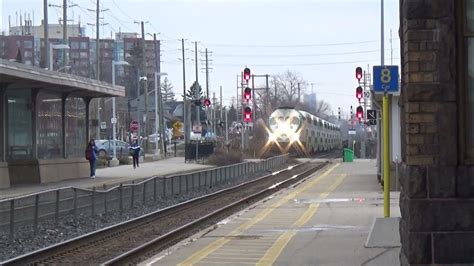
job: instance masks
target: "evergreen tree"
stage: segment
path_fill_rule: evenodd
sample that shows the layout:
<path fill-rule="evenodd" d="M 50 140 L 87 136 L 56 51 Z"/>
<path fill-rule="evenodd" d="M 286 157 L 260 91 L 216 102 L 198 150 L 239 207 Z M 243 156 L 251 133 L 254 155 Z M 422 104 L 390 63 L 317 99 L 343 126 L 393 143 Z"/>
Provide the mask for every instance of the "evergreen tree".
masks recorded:
<path fill-rule="evenodd" d="M 16 57 L 16 62 L 21 63 L 23 63 L 21 52 L 21 51 L 22 50 L 18 49 Z"/>
<path fill-rule="evenodd" d="M 169 81 L 167 77 L 165 77 L 164 80 L 161 85 L 162 97 L 162 101 L 165 102 L 172 102 L 176 101 L 175 96 L 175 94 L 173 90 L 173 86 Z"/>
<path fill-rule="evenodd" d="M 200 100 L 202 104 L 203 95 L 203 91 L 202 88 L 199 84 L 198 82 L 194 82 L 193 84 L 187 92 L 185 96 L 189 103 L 191 103 L 191 120 L 196 122 L 197 118 L 197 114 L 195 106 L 196 106 L 195 102 Z M 200 118 L 201 122 L 207 120 L 206 111 L 205 113 L 204 107 L 201 103 L 199 110 L 200 110 Z"/>

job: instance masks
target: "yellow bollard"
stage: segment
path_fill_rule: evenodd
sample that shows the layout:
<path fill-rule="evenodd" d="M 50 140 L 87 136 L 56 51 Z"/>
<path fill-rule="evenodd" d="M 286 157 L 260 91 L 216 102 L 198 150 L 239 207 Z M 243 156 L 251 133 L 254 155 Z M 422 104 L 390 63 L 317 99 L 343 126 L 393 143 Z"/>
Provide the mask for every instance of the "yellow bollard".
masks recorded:
<path fill-rule="evenodd" d="M 389 102 L 388 95 L 384 93 L 383 100 L 383 117 L 382 121 L 383 127 L 383 169 L 384 191 L 384 217 L 390 217 L 390 149 L 389 145 L 390 141 L 389 124 Z"/>

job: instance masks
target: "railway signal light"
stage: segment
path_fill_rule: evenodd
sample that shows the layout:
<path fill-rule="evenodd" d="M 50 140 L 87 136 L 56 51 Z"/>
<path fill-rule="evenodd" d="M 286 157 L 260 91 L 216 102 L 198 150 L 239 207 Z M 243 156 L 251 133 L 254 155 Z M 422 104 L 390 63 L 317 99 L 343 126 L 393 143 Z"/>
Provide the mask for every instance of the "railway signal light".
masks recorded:
<path fill-rule="evenodd" d="M 198 99 L 194 101 L 194 104 L 197 106 L 201 106 L 202 103 L 200 99 Z"/>
<path fill-rule="evenodd" d="M 358 106 L 356 110 L 356 116 L 360 121 L 363 117 L 363 108 L 362 106 Z"/>
<path fill-rule="evenodd" d="M 252 91 L 248 86 L 246 89 L 245 87 L 244 94 L 244 100 L 248 101 L 247 102 L 251 100 L 252 96 Z"/>
<path fill-rule="evenodd" d="M 244 70 L 243 77 L 246 82 L 248 82 L 249 81 L 251 76 L 251 72 L 249 68 L 246 67 Z"/>
<path fill-rule="evenodd" d="M 252 120 L 252 111 L 250 107 L 246 107 L 244 110 L 244 122 L 251 122 Z"/>
<path fill-rule="evenodd" d="M 357 67 L 356 70 L 356 78 L 360 83 L 360 79 L 361 80 L 363 76 L 363 72 L 361 67 Z"/>
<path fill-rule="evenodd" d="M 361 86 L 360 86 L 356 88 L 356 97 L 359 101 L 360 103 L 361 98 L 362 100 L 363 94 L 363 90 Z"/>
<path fill-rule="evenodd" d="M 207 108 L 208 107 L 212 104 L 211 103 L 210 99 L 206 98 L 205 100 L 204 98 L 204 104 Z"/>

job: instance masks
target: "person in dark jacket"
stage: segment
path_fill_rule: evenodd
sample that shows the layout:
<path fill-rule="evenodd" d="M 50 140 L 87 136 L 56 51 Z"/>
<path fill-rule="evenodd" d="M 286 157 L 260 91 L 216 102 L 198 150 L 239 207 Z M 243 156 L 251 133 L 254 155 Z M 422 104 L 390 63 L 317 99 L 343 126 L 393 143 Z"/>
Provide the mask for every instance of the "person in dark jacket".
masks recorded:
<path fill-rule="evenodd" d="M 90 165 L 90 176 L 91 178 L 95 179 L 96 163 L 98 150 L 96 145 L 95 144 L 95 140 L 93 139 L 91 139 L 88 144 L 85 152 L 85 156 L 88 161 L 89 161 Z"/>
<path fill-rule="evenodd" d="M 141 147 L 140 146 L 138 143 L 138 140 L 135 140 L 131 147 L 130 147 L 133 159 L 133 168 L 139 167 L 139 159 Z"/>

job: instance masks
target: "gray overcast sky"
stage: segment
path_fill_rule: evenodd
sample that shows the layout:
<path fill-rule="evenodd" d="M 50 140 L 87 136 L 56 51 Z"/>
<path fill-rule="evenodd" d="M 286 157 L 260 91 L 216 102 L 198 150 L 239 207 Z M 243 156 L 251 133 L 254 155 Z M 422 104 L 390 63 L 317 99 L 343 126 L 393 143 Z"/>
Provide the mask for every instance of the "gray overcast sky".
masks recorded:
<path fill-rule="evenodd" d="M 232 0 L 208 1 L 192 0 L 185 1 L 135 0 L 102 0 L 101 7 L 109 10 L 103 13 L 104 20 L 109 25 L 104 26 L 103 37 L 110 38 L 111 32 L 139 32 L 141 27 L 133 21 L 149 21 L 145 26 L 145 33 L 162 32 L 159 38 L 163 40 L 162 53 L 162 71 L 167 72 L 177 95 L 182 95 L 182 66 L 178 59 L 181 55 L 181 42 L 177 39 L 186 38 L 186 58 L 193 59 L 194 41 L 199 41 L 198 49 L 202 51 L 206 48 L 212 52 L 212 71 L 210 75 L 210 91 L 218 93 L 220 84 L 224 88 L 224 102 L 228 104 L 232 97 L 236 95 L 236 75 L 247 65 L 254 74 L 272 74 L 289 70 L 298 72 L 308 83 L 315 83 L 314 88 L 318 98 L 329 102 L 334 112 L 341 106 L 346 113 L 351 105 L 356 105 L 355 92 L 356 83 L 354 71 L 356 66 L 360 65 L 365 69 L 380 64 L 380 0 L 325 0 L 273 1 L 269 0 L 241 1 Z M 9 15 L 15 25 L 15 12 L 34 14 L 34 24 L 39 25 L 43 12 L 43 0 L 0 0 L 1 30 L 7 32 Z M 393 29 L 393 64 L 398 65 L 400 56 L 398 32 L 399 22 L 399 0 L 385 0 L 385 64 L 391 64 L 390 30 Z M 86 10 L 95 7 L 96 0 L 67 0 L 71 4 L 79 5 L 69 10 L 69 17 L 74 16 L 76 22 L 80 16 L 81 24 L 94 23 L 94 13 Z M 186 60 L 186 85 L 189 87 L 195 79 L 194 61 Z M 49 7 L 50 23 L 56 23 L 63 12 L 59 8 Z M 90 37 L 96 36 L 92 26 L 87 26 L 86 34 Z M 200 71 L 199 79 L 201 84 L 205 84 L 205 74 Z M 61 5 L 63 0 L 49 0 L 50 4 Z M 264 79 L 256 80 L 256 84 L 264 84 Z"/>

